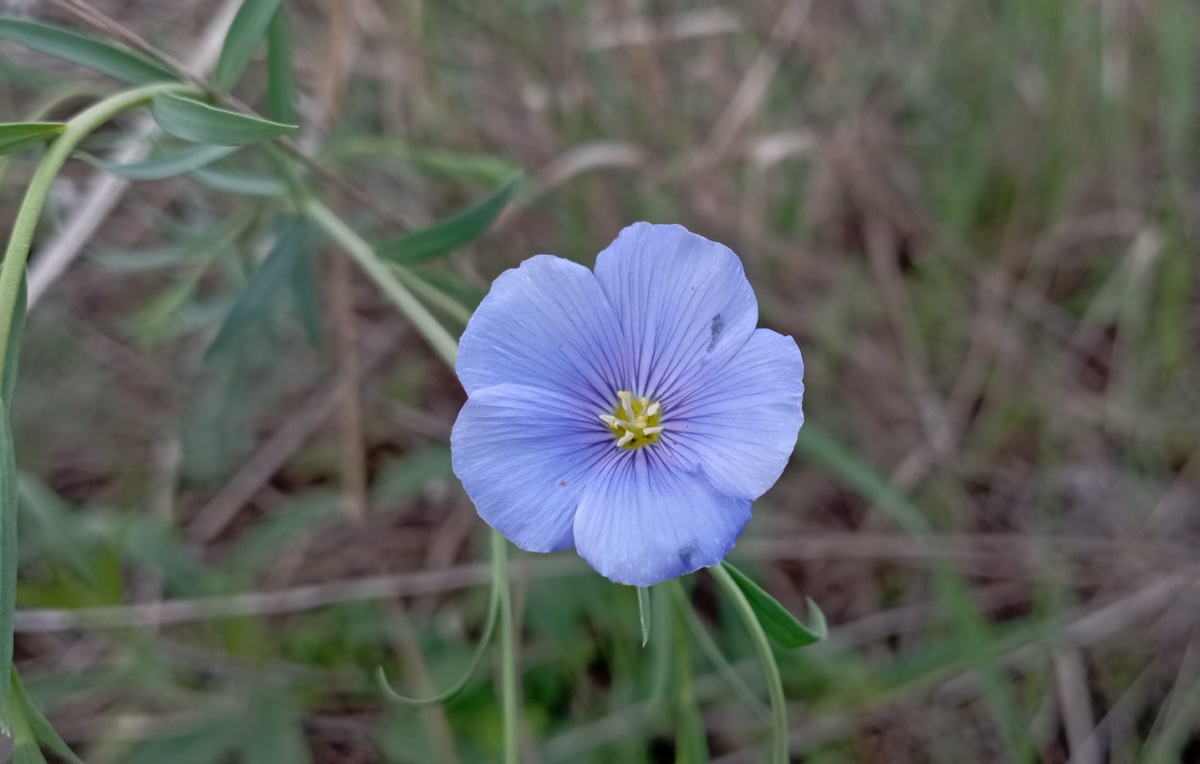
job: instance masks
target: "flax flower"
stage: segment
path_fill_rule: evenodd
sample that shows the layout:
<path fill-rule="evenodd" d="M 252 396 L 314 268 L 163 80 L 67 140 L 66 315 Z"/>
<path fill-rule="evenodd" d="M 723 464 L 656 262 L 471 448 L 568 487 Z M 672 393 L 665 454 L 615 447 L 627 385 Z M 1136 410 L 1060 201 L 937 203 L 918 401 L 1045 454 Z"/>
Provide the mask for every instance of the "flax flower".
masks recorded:
<path fill-rule="evenodd" d="M 598 256 L 595 271 L 561 258 L 540 254 L 498 277 L 462 336 L 457 373 L 469 397 L 452 430 L 453 467 L 482 518 L 523 550 L 549 552 L 573 547 L 600 574 L 622 584 L 646 586 L 721 562 L 749 520 L 751 502 L 774 484 L 785 467 L 802 424 L 803 362 L 794 339 L 757 326 L 757 302 L 735 253 L 679 226 L 638 223 L 627 228 Z"/>

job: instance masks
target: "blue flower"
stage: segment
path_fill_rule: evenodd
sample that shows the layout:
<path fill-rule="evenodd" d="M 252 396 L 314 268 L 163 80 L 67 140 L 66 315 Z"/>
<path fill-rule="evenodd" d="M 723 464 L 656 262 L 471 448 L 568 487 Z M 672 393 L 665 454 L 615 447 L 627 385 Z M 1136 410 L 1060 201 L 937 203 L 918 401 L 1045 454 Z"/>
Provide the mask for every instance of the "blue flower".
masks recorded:
<path fill-rule="evenodd" d="M 520 548 L 543 553 L 574 547 L 601 574 L 622 584 L 646 586 L 721 562 L 750 518 L 750 503 L 773 485 L 784 470 L 802 423 L 803 361 L 794 339 L 757 326 L 757 302 L 735 253 L 680 226 L 638 223 L 627 228 L 598 256 L 595 271 L 556 256 L 538 255 L 499 276 L 463 334 L 456 371 L 469 397 L 452 430 L 453 467 L 483 519 Z"/>

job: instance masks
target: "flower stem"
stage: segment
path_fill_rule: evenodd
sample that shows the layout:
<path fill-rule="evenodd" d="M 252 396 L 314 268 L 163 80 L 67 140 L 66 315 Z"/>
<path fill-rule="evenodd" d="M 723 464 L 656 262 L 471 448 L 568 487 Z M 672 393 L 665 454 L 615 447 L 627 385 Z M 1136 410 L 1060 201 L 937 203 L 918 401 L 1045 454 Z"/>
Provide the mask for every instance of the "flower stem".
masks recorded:
<path fill-rule="evenodd" d="M 785 700 L 780 674 L 768 638 L 748 600 L 728 571 L 720 564 L 708 569 L 730 597 L 749 632 L 764 672 L 770 701 L 772 740 L 770 761 L 774 764 L 787 764 L 789 757 L 787 720 Z"/>
<path fill-rule="evenodd" d="M 121 92 L 94 104 L 71 119 L 64 130 L 51 144 L 38 166 L 30 182 L 14 223 L 0 272 L 0 378 L 3 377 L 5 354 L 11 334 L 15 309 L 26 264 L 36 228 L 49 195 L 54 180 L 71 153 L 81 141 L 119 113 L 142 105 L 160 94 L 198 94 L 202 92 L 192 85 L 173 82 L 153 84 Z"/>
<path fill-rule="evenodd" d="M 492 531 L 492 554 L 494 583 L 499 587 L 501 601 L 500 632 L 502 670 L 501 679 L 501 696 L 504 736 L 504 764 L 519 764 L 518 696 L 516 676 L 515 631 L 508 566 L 507 548 L 505 539 L 498 531 Z"/>
<path fill-rule="evenodd" d="M 675 695 L 674 714 L 677 727 L 676 736 L 676 764 L 693 764 L 710 761 L 704 725 L 695 695 L 693 683 L 693 668 L 685 612 L 691 605 L 679 579 L 672 579 L 664 583 L 671 591 L 674 606 L 673 640 L 675 671 Z"/>
<path fill-rule="evenodd" d="M 309 195 L 299 200 L 300 211 L 319 226 L 347 252 L 384 293 L 409 319 L 452 370 L 455 366 L 457 351 L 457 343 L 453 337 L 417 298 L 397 278 L 380 259 L 368 243 L 321 202 Z"/>

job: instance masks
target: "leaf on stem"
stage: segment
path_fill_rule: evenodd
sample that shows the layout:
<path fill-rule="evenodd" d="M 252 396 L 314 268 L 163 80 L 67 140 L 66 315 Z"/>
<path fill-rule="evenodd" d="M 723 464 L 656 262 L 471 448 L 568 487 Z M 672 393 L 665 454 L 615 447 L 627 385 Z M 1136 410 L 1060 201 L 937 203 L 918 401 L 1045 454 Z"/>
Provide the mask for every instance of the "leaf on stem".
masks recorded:
<path fill-rule="evenodd" d="M 130 84 L 146 84 L 165 81 L 179 81 L 180 77 L 165 67 L 142 55 L 113 45 L 107 42 L 52 25 L 0 15 L 0 38 L 91 69 Z"/>
<path fill-rule="evenodd" d="M 200 169 L 236 151 L 237 146 L 197 145 L 137 162 L 122 164 L 116 164 L 85 154 L 78 156 L 96 168 L 113 175 L 132 180 L 158 180 L 173 177 Z"/>
<path fill-rule="evenodd" d="M 480 202 L 428 227 L 394 238 L 378 246 L 377 251 L 380 257 L 405 265 L 411 265 L 431 261 L 471 242 L 485 233 L 502 211 L 521 181 L 521 176 L 516 176 L 504 184 L 490 196 Z"/>
<path fill-rule="evenodd" d="M 804 624 L 797 619 L 778 602 L 743 573 L 727 562 L 720 563 L 729 573 L 746 598 L 767 635 L 784 647 L 795 648 L 813 644 L 824 639 L 827 635 L 827 624 L 824 614 L 811 599 L 807 599 L 811 627 Z"/>
<path fill-rule="evenodd" d="M 193 99 L 165 94 L 154 98 L 152 110 L 156 121 L 165 132 L 181 139 L 197 143 L 225 146 L 239 146 L 265 142 L 287 135 L 295 130 L 297 126 L 279 123 L 230 111 Z"/>
<path fill-rule="evenodd" d="M 267 28 L 267 88 L 268 116 L 275 121 L 292 124 L 297 121 L 296 99 L 294 79 L 292 69 L 292 49 L 291 32 L 285 6 L 280 5 Z"/>
<path fill-rule="evenodd" d="M 36 144 L 51 140 L 66 129 L 66 124 L 57 122 L 28 122 L 24 123 L 10 123 L 0 124 L 0 156 L 12 153 Z"/>
<path fill-rule="evenodd" d="M 295 220 L 281 234 L 261 264 L 257 267 L 226 317 L 207 351 L 211 355 L 226 347 L 249 326 L 265 313 L 277 291 L 288 283 L 303 257 L 310 238 L 310 229 L 303 220 Z"/>
<path fill-rule="evenodd" d="M 231 23 L 211 79 L 213 84 L 218 90 L 225 91 L 233 87 L 241 76 L 253 55 L 254 51 L 267 32 L 268 26 L 280 5 L 280 0 L 244 0 Z"/>

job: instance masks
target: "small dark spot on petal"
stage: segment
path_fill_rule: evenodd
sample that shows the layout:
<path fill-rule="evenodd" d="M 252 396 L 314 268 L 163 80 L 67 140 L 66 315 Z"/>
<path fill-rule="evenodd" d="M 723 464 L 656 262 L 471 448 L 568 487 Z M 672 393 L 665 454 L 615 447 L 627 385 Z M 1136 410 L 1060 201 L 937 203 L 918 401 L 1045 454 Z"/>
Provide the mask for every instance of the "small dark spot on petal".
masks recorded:
<path fill-rule="evenodd" d="M 724 320 L 721 314 L 717 313 L 711 318 L 710 331 L 711 339 L 705 352 L 710 352 L 714 349 L 717 342 L 725 327 Z"/>
<path fill-rule="evenodd" d="M 690 559 L 696 550 L 694 545 L 687 545 L 680 548 L 677 552 L 677 554 L 681 562 L 686 566 L 690 566 Z"/>
<path fill-rule="evenodd" d="M 564 480 L 565 481 L 560 481 L 560 486 L 567 486 L 567 482 Z"/>

